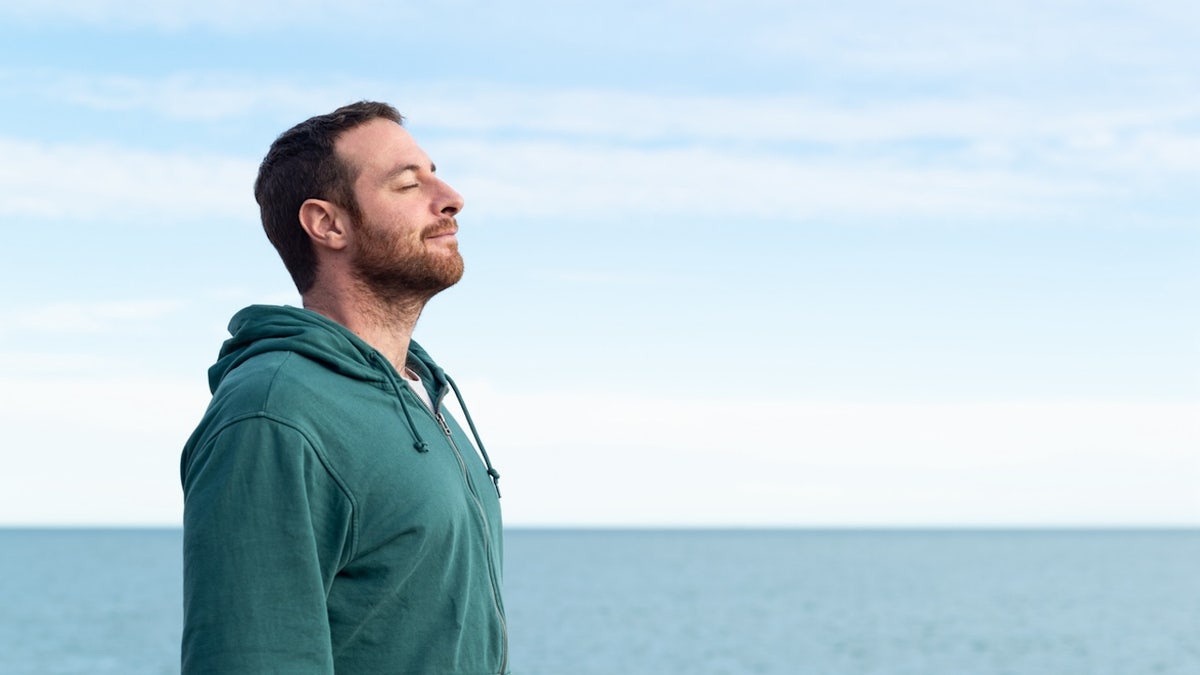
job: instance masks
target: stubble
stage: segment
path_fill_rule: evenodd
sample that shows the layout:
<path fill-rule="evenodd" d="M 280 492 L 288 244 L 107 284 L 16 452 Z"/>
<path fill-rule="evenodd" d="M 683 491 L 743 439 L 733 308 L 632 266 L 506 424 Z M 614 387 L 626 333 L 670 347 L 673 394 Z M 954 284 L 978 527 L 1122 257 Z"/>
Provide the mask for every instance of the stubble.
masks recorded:
<path fill-rule="evenodd" d="M 445 218 L 421 232 L 419 242 L 402 238 L 364 221 L 358 222 L 359 236 L 356 240 L 354 260 L 354 275 L 372 294 L 389 303 L 405 300 L 425 301 L 459 281 L 464 273 L 464 263 L 456 241 L 440 242 L 433 249 L 427 243 L 427 238 L 457 228 L 454 218 Z"/>

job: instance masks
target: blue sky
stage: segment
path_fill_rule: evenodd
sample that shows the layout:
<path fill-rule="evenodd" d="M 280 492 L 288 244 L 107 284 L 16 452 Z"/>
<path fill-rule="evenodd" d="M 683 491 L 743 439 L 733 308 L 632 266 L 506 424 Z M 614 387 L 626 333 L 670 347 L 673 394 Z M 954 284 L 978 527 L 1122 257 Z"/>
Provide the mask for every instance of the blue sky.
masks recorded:
<path fill-rule="evenodd" d="M 553 2 L 133 2 L 0 2 L 0 208 L 7 246 L 0 330 L 0 422 L 4 430 L 0 524 L 178 524 L 178 452 L 208 399 L 205 376 L 233 312 L 249 303 L 299 301 L 259 226 L 250 188 L 258 162 L 274 136 L 297 121 L 360 98 L 391 101 L 466 203 L 460 222 L 467 277 L 428 306 L 416 336 L 461 382 L 505 485 L 506 519 L 515 525 L 1200 525 L 1200 231 L 1195 186 L 1200 175 L 1200 9 L 1192 2 L 722 2 L 610 2 L 584 9 Z"/>

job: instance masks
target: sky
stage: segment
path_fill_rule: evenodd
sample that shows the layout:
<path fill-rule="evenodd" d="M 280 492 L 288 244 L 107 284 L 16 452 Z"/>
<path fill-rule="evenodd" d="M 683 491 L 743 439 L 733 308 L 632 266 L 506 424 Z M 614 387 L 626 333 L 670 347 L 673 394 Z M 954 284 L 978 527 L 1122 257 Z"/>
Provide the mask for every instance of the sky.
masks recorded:
<path fill-rule="evenodd" d="M 0 200 L 5 264 L 0 267 L 0 525 L 179 525 L 179 452 L 208 401 L 207 375 L 234 312 L 251 303 L 299 304 L 293 285 L 262 232 L 250 186 L 273 137 L 297 122 L 358 99 L 388 100 L 466 203 L 459 222 L 466 277 L 428 304 L 415 336 L 459 382 L 501 478 L 508 526 L 930 527 L 1200 526 L 1200 25 L 1200 6 L 1189 0 L 910 2 L 611 1 L 606 3 L 335 1 L 0 0 Z"/>

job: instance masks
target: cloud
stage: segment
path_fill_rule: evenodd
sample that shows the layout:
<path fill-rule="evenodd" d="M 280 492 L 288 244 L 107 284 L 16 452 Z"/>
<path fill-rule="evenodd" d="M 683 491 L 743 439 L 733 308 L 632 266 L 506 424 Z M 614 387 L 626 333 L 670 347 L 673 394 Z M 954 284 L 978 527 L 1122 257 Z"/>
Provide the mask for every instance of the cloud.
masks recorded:
<path fill-rule="evenodd" d="M 1137 87 L 1161 72 L 1161 64 L 1178 60 L 1195 47 L 1189 30 L 1198 18 L 1196 4 L 1182 0 L 1144 3 L 1128 0 L 1083 7 L 1075 3 L 1028 0 L 1000 3 L 959 3 L 952 0 L 922 0 L 918 2 L 850 4 L 822 9 L 792 7 L 792 11 L 777 11 L 771 21 L 761 14 L 757 17 L 755 36 L 748 48 L 782 59 L 820 63 L 826 68 L 904 77 L 961 79 L 965 86 L 986 84 L 1041 88 L 1063 74 L 1090 76 L 1088 81 L 1074 82 L 1076 86 L 1106 87 L 1116 82 Z M 1016 83 L 1011 76 L 1016 71 L 1034 75 Z"/>
<path fill-rule="evenodd" d="M 258 114 L 287 118 L 300 110 L 316 114 L 363 97 L 363 93 L 391 87 L 380 82 L 350 77 L 338 78 L 336 83 L 322 84 L 270 81 L 236 72 L 176 72 L 160 77 L 147 78 L 123 74 L 102 74 L 43 69 L 26 71 L 7 71 L 2 73 L 10 88 L 31 93 L 55 103 L 64 103 L 99 112 L 126 111 L 145 113 L 167 120 L 185 122 L 217 122 L 225 120 L 244 120 Z"/>
<path fill-rule="evenodd" d="M 968 143 L 988 141 L 1063 141 L 1083 135 L 1130 133 L 1190 126 L 1200 114 L 1200 96 L 1189 94 L 1162 101 L 1074 99 L 1060 95 L 1026 97 L 948 92 L 880 92 L 864 98 L 838 100 L 815 93 L 776 95 L 695 95 L 578 88 L 548 89 L 499 88 L 458 83 L 453 86 L 414 88 L 414 100 L 420 107 L 414 123 L 456 131 L 498 132 L 630 142 L 797 143 L 859 151 L 864 144 L 894 145 L 929 140 L 957 139 Z"/>
<path fill-rule="evenodd" d="M 1073 209 L 1080 200 L 1103 194 L 1105 185 L 1082 176 L 1050 182 L 1024 172 L 987 168 L 970 171 L 945 167 L 914 166 L 882 159 L 852 161 L 838 158 L 801 158 L 709 148 L 647 149 L 547 142 L 445 141 L 436 144 L 436 159 L 470 203 L 485 205 L 490 213 L 548 217 L 607 216 L 731 218 L 766 218 L 775 223 L 816 218 L 838 219 L 870 217 L 896 221 L 925 216 L 978 220 L 1001 216 L 1047 219 Z"/>
<path fill-rule="evenodd" d="M 179 525 L 182 501 L 178 475 L 179 453 L 190 430 L 202 413 L 209 397 L 202 378 L 189 381 L 127 373 L 116 377 L 42 374 L 36 377 L 6 377 L 0 384 L 0 424 L 5 430 L 5 471 L 0 472 L 0 524 L 136 524 Z"/>
<path fill-rule="evenodd" d="M 602 163 L 612 181 L 655 164 L 655 175 L 686 176 L 702 168 L 694 162 L 704 159 L 733 165 L 727 175 L 750 175 L 768 182 L 781 173 L 793 192 L 835 195 L 849 191 L 851 202 L 860 206 L 878 200 L 882 210 L 924 200 L 929 187 L 945 186 L 937 201 L 947 203 L 955 194 L 986 209 L 1001 203 L 1043 202 L 1045 197 L 1073 199 L 1129 190 L 1136 185 L 1156 194 L 1162 183 L 1189 181 L 1200 168 L 1199 96 L 1189 94 L 1167 100 L 1098 101 L 1085 96 L 1079 99 L 935 94 L 836 102 L 816 96 L 691 96 L 591 90 L 523 91 L 457 87 L 453 96 L 430 91 L 412 116 L 413 126 L 438 130 L 449 136 L 490 134 L 500 150 L 489 153 L 499 161 L 517 162 L 521 171 L 540 169 L 510 147 L 574 148 L 581 156 L 554 168 L 555 174 L 604 153 L 623 164 Z M 712 182 L 700 189 L 711 194 Z"/>
<path fill-rule="evenodd" d="M 1008 98 L 999 95 L 921 94 L 853 101 L 825 99 L 815 94 L 760 96 L 661 94 L 601 89 L 502 88 L 469 83 L 396 85 L 382 82 L 344 81 L 326 87 L 207 73 L 179 73 L 161 78 L 103 77 L 8 71 L 13 87 L 94 110 L 134 110 L 189 124 L 189 135 L 209 121 L 279 119 L 281 129 L 301 115 L 329 109 L 370 91 L 413 104 L 406 108 L 411 127 L 444 168 L 456 170 L 470 202 L 513 217 L 558 215 L 563 213 L 744 216 L 782 219 L 887 217 L 896 220 L 934 216 L 957 220 L 1034 218 L 1043 222 L 1153 210 L 1156 204 L 1179 202 L 1200 166 L 1200 98 L 1190 92 L 1167 100 L 1098 101 L 1090 97 Z M 9 160 L 0 170 L 0 214 L 93 221 L 113 216 L 113 204 L 133 219 L 182 221 L 211 217 L 256 217 L 249 194 L 258 158 L 126 148 L 112 144 L 65 144 L 0 138 L 0 152 Z"/>
<path fill-rule="evenodd" d="M 896 145 L 952 140 L 967 148 L 982 144 L 1098 149 L 1113 146 L 1126 138 L 1160 137 L 1169 142 L 1187 138 L 1196 143 L 1195 122 L 1200 116 L 1200 96 L 1190 91 L 1158 99 L 1103 97 L 1081 92 L 1021 96 L 951 92 L 877 92 L 865 98 L 829 98 L 819 94 L 726 95 L 647 92 L 578 87 L 498 86 L 469 81 L 396 83 L 350 76 L 327 85 L 252 77 L 237 73 L 192 71 L 153 78 L 40 69 L 34 71 L 9 69 L 1 72 L 9 89 L 94 110 L 141 111 L 176 120 L 237 120 L 263 113 L 286 119 L 300 111 L 316 113 L 370 94 L 385 95 L 402 108 L 416 128 L 459 134 L 494 134 L 555 141 L 567 139 L 628 144 L 661 143 L 747 146 L 793 144 L 787 151 L 849 154 L 896 150 Z M 1195 170 L 1200 159 L 1182 167 Z"/>
<path fill-rule="evenodd" d="M 1068 166 L 1034 170 L 1012 166 L 963 166 L 961 162 L 911 161 L 891 157 L 797 156 L 732 146 L 636 147 L 589 142 L 438 139 L 426 144 L 457 188 L 469 197 L 473 210 L 485 206 L 488 214 L 506 217 L 555 217 L 570 213 L 609 218 L 636 212 L 640 217 L 769 218 L 774 222 L 813 219 L 883 218 L 894 223 L 931 216 L 967 222 L 1003 218 L 1044 222 L 1089 212 L 1113 213 L 1105 204 L 1161 196 L 1173 168 L 1181 176 L 1197 160 L 1180 148 L 1200 146 L 1199 141 L 1158 136 L 1115 150 L 1085 170 L 1077 157 L 1059 159 Z M 249 193 L 257 163 L 238 157 L 149 152 L 112 146 L 49 144 L 0 139 L 0 152 L 12 161 L 0 169 L 0 215 L 84 222 L 114 221 L 159 225 L 228 219 L 255 222 L 258 213 Z"/>
<path fill-rule="evenodd" d="M 504 477 L 509 521 L 542 524 L 689 524 L 859 525 L 1200 524 L 1200 425 L 1197 404 L 1069 401 L 923 404 L 850 404 L 778 400 L 669 400 L 631 393 L 516 394 L 469 382 L 463 385 L 492 457 Z"/>
<path fill-rule="evenodd" d="M 0 323 L 0 335 L 7 333 L 38 333 L 90 334 L 110 332 L 118 329 L 128 330 L 130 323 L 153 321 L 181 310 L 183 302 L 170 300 L 87 303 L 69 302 L 57 302 L 25 309 L 9 309 Z"/>
<path fill-rule="evenodd" d="M 517 392 L 480 382 L 462 382 L 475 419 L 502 478 L 509 525 L 1197 525 L 1200 521 L 1200 425 L 1198 404 L 1072 401 L 917 404 L 889 403 L 860 404 L 748 398 L 670 399 L 629 392 Z M 0 380 L 0 423 L 6 431 L 6 472 L 0 472 L 0 523 L 179 523 L 178 453 L 209 399 L 201 376 L 178 378 L 142 373 L 80 375 L 61 371 L 50 374 L 25 374 Z"/>
<path fill-rule="evenodd" d="M 175 32 L 194 27 L 204 27 L 230 33 L 240 33 L 255 29 L 288 26 L 335 18 L 340 4 L 360 8 L 364 3 L 354 0 L 335 2 L 331 0 L 257 0 L 250 2 L 235 0 L 210 0 L 204 3 L 196 3 L 183 0 L 44 0 L 34 3 L 17 1 L 0 3 L 0 12 L 14 19 L 26 21 L 50 21 L 81 24 L 125 30 L 146 27 L 168 32 Z"/>
<path fill-rule="evenodd" d="M 0 136 L 0 155 L 6 159 L 0 166 L 0 215 L 91 222 L 101 221 L 136 222 L 159 224 L 228 218 L 257 219 L 257 208 L 249 192 L 257 170 L 257 162 L 234 157 L 180 153 L 162 153 L 107 144 L 42 143 Z"/>
<path fill-rule="evenodd" d="M 317 96 L 290 87 L 254 86 L 248 82 L 241 86 L 225 77 L 185 74 L 174 74 L 159 80 L 150 80 L 127 76 L 89 76 L 65 74 L 41 86 L 47 89 L 54 88 L 51 97 L 98 111 L 145 111 L 172 120 L 214 120 L 243 118 L 259 109 L 266 102 L 278 108 L 302 108 Z"/>
<path fill-rule="evenodd" d="M 899 3 L 877 2 L 838 4 L 782 2 L 778 0 L 730 0 L 637 2 L 616 0 L 582 9 L 544 0 L 523 0 L 514 7 L 467 0 L 432 6 L 364 0 L 211 0 L 205 4 L 177 0 L 10 0 L 0 3 L 0 13 L 14 20 L 80 24 L 123 30 L 151 28 L 165 33 L 200 28 L 231 34 L 288 29 L 356 32 L 393 31 L 415 40 L 411 27 L 443 26 L 449 37 L 484 44 L 487 49 L 526 42 L 536 48 L 602 47 L 643 57 L 663 51 L 685 54 L 723 52 L 726 59 L 755 62 L 785 59 L 803 66 L 807 62 L 885 73 L 908 72 L 978 73 L 986 68 L 1011 71 L 1013 67 L 1050 69 L 1096 65 L 1121 66 L 1153 64 L 1190 46 L 1197 13 L 1194 3 L 1178 0 L 1144 3 L 1128 0 L 1080 9 L 1075 3 L 1016 0 L 1004 3 L 965 4 L 942 0 Z M 1113 67 L 1108 76 L 1122 74 Z"/>

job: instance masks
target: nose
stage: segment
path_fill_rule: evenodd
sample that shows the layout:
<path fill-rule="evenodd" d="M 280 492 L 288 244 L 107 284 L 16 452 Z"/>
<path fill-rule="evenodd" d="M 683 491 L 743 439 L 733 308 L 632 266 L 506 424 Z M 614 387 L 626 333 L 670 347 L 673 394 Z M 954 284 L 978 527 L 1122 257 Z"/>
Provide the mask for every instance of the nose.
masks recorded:
<path fill-rule="evenodd" d="M 462 210 L 464 206 L 464 200 L 462 196 L 447 183 L 439 179 L 442 189 L 438 210 L 440 214 L 452 217 Z"/>

